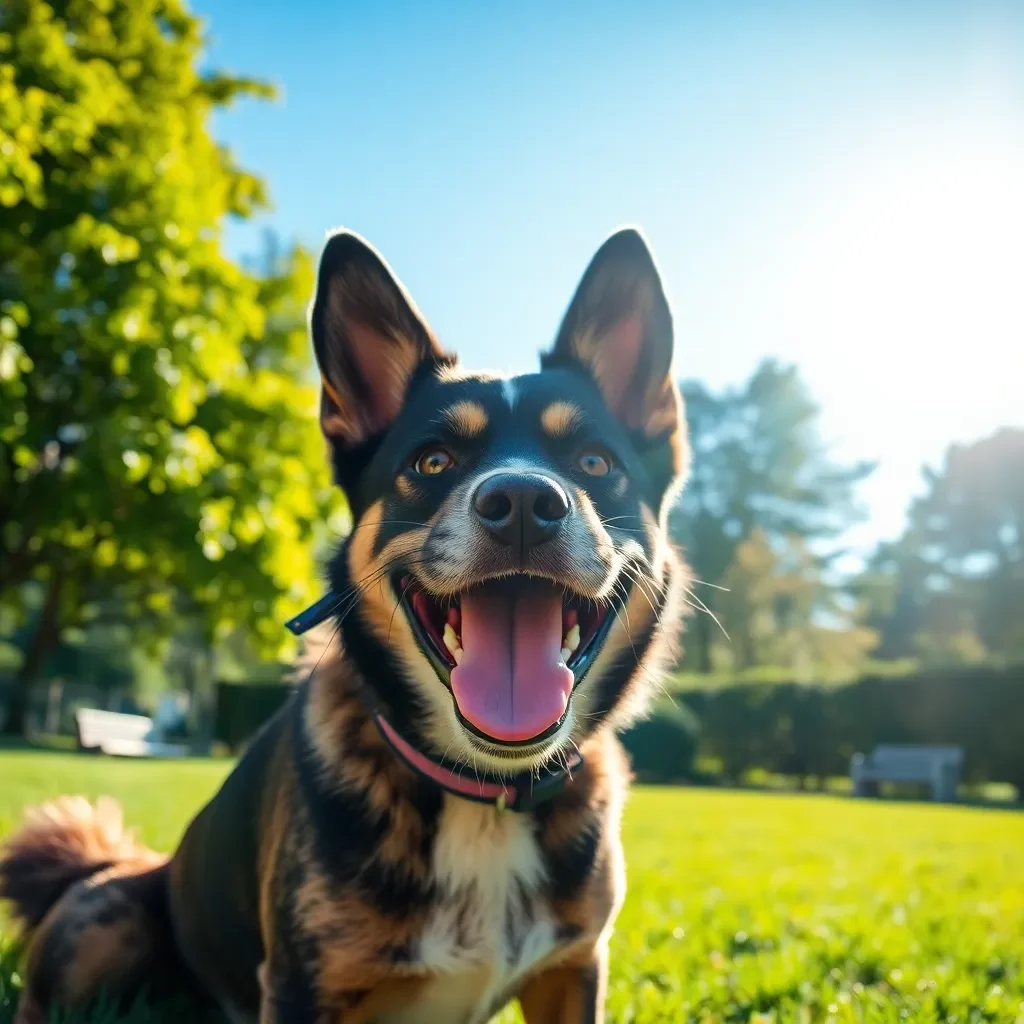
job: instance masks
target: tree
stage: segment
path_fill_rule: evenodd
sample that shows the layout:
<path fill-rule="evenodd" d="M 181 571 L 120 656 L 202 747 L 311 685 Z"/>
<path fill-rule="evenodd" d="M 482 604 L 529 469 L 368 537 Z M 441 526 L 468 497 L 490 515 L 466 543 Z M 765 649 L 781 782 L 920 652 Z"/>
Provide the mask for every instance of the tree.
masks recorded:
<path fill-rule="evenodd" d="M 897 542 L 881 545 L 859 586 L 871 603 L 874 622 L 882 634 L 882 650 L 887 657 L 916 656 L 928 663 L 976 662 L 990 656 L 1006 661 L 1024 661 L 1024 625 L 1019 610 L 1024 604 L 1024 429 L 1004 428 L 990 437 L 971 444 L 950 446 L 939 470 L 925 469 L 925 493 L 911 504 L 906 531 Z"/>
<path fill-rule="evenodd" d="M 762 666 L 784 667 L 795 682 L 831 682 L 852 679 L 877 641 L 877 634 L 855 622 L 854 611 L 842 601 L 840 591 L 825 578 L 820 563 L 800 537 L 790 536 L 774 543 L 758 527 L 737 547 L 735 558 L 723 577 L 724 590 L 718 603 L 719 617 L 731 641 L 715 643 L 715 662 L 741 671 Z"/>
<path fill-rule="evenodd" d="M 166 633 L 183 598 L 211 637 L 245 626 L 268 654 L 282 648 L 284 619 L 315 594 L 312 539 L 331 508 L 330 486 L 317 427 L 302 309 L 312 287 L 312 262 L 302 250 L 276 256 L 262 277 L 235 264 L 222 252 L 221 229 L 226 216 L 248 217 L 264 202 L 264 188 L 208 134 L 210 113 L 238 97 L 269 95 L 263 83 L 199 70 L 201 26 L 177 0 L 110 0 L 104 6 L 77 0 L 54 6 L 38 0 L 9 0 L 0 13 L 0 511 L 0 606 L 31 627 L 6 728 L 21 729 L 26 691 L 64 631 L 81 622 L 94 602 L 115 592 L 130 616 Z M 28 603 L 34 589 L 40 598 L 34 613 Z"/>
<path fill-rule="evenodd" d="M 865 462 L 846 467 L 832 461 L 818 433 L 818 410 L 794 368 L 766 359 L 743 387 L 714 394 L 699 382 L 683 382 L 693 460 L 691 476 L 673 518 L 673 531 L 683 544 L 698 582 L 719 586 L 741 543 L 759 528 L 770 543 L 795 535 L 807 543 L 836 537 L 857 517 L 853 489 L 873 468 Z M 711 672 L 714 623 L 708 614 L 697 614 L 691 624 L 687 659 L 700 672 Z M 698 584 L 692 598 L 713 612 L 720 602 L 719 591 Z"/>

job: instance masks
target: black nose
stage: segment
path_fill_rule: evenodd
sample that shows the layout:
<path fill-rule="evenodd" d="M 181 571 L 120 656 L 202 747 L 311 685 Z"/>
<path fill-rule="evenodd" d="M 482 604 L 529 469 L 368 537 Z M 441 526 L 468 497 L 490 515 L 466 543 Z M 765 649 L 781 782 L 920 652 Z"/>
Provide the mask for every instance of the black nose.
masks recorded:
<path fill-rule="evenodd" d="M 498 473 L 488 477 L 480 484 L 474 496 L 474 508 L 481 523 L 499 541 L 512 547 L 520 558 L 530 550 L 554 537 L 571 509 L 566 491 L 553 479 L 538 473 Z"/>

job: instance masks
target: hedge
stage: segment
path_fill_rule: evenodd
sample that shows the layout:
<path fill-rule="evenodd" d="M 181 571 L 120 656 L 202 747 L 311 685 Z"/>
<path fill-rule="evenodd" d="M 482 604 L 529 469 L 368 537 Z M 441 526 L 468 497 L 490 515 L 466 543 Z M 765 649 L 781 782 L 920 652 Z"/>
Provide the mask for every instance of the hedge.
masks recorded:
<path fill-rule="evenodd" d="M 649 716 L 639 721 L 620 736 L 630 758 L 632 767 L 638 781 L 658 784 L 682 782 L 693 778 L 698 747 L 699 725 L 692 713 L 684 707 L 667 700 L 657 703 Z"/>
<path fill-rule="evenodd" d="M 870 752 L 877 744 L 894 743 L 961 746 L 965 753 L 964 777 L 967 782 L 1009 782 L 1024 794 L 1024 667 L 1005 669 L 988 668 L 926 673 L 900 678 L 867 678 L 844 686 L 826 687 L 795 684 L 742 684 L 713 689 L 684 691 L 678 695 L 701 723 L 701 754 L 720 759 L 724 774 L 735 781 L 752 768 L 803 778 L 845 775 L 854 752 Z"/>
<path fill-rule="evenodd" d="M 699 733 L 699 752 L 720 761 L 724 776 L 735 781 L 754 768 L 801 778 L 847 775 L 851 756 L 884 743 L 956 745 L 965 750 L 965 780 L 969 782 L 1009 782 L 1024 794 L 1024 669 L 976 669 L 891 678 L 873 677 L 842 686 L 751 683 L 678 693 L 683 709 L 660 703 L 652 715 L 622 736 L 640 781 L 669 782 L 692 778 Z M 220 684 L 217 689 L 215 737 L 236 751 L 288 697 L 289 687 L 277 684 Z"/>
<path fill-rule="evenodd" d="M 292 691 L 292 686 L 279 683 L 222 683 L 216 685 L 214 732 L 215 740 L 226 745 L 236 753 L 284 703 Z"/>

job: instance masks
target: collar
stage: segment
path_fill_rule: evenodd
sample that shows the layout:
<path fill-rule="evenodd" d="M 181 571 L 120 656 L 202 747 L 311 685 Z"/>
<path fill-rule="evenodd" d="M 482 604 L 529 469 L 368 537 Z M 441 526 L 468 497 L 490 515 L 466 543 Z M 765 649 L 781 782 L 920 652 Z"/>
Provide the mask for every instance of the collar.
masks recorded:
<path fill-rule="evenodd" d="M 387 744 L 410 769 L 452 794 L 470 800 L 493 805 L 500 811 L 530 812 L 558 795 L 572 779 L 572 773 L 583 767 L 583 757 L 576 752 L 566 766 L 541 768 L 540 773 L 525 772 L 507 779 L 434 759 L 416 748 L 398 733 L 382 714 L 374 714 L 375 722 Z"/>
<path fill-rule="evenodd" d="M 529 812 L 558 795 L 572 779 L 572 773 L 583 767 L 583 756 L 575 753 L 564 766 L 542 768 L 539 773 L 525 772 L 507 779 L 431 758 L 400 735 L 381 713 L 374 713 L 373 718 L 384 740 L 395 754 L 413 771 L 451 794 L 474 801 L 493 805 L 499 811 Z M 341 602 L 336 594 L 330 592 L 317 602 L 287 622 L 286 627 L 297 636 L 320 624 L 333 614 Z"/>

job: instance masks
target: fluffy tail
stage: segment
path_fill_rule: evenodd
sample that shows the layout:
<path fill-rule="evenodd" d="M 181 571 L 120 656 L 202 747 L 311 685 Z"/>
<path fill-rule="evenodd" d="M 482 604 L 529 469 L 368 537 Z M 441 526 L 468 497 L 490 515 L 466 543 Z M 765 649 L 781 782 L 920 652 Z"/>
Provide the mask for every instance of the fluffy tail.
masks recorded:
<path fill-rule="evenodd" d="M 0 900 L 8 901 L 15 917 L 29 934 L 37 928 L 52 908 L 73 885 L 99 872 L 114 868 L 132 867 L 140 871 L 160 865 L 166 858 L 141 845 L 124 827 L 121 806 L 111 798 L 101 798 L 93 805 L 83 797 L 64 797 L 27 811 L 23 825 L 0 849 Z"/>
<path fill-rule="evenodd" d="M 27 812 L 24 824 L 0 851 L 0 899 L 6 900 L 23 929 L 27 947 L 17 1024 L 40 1024 L 49 1019 L 53 1007 L 83 1006 L 105 990 L 116 998 L 127 997 L 152 980 L 174 992 L 188 984 L 174 947 L 167 905 L 167 858 L 144 847 L 124 829 L 121 808 L 111 799 L 100 799 L 94 806 L 82 797 L 63 798 Z"/>

